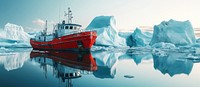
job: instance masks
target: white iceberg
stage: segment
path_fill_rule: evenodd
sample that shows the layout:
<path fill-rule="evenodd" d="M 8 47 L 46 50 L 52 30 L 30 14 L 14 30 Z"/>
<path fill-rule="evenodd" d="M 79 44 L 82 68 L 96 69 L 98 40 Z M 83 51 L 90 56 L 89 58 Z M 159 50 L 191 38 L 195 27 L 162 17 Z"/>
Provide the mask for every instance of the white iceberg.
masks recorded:
<path fill-rule="evenodd" d="M 31 47 L 30 42 L 30 38 L 31 36 L 27 33 L 25 32 L 22 26 L 14 25 L 16 24 L 7 23 L 4 28 L 5 29 L 1 29 L 0 32 L 1 33 L 0 36 L 0 46 L 3 47 Z"/>
<path fill-rule="evenodd" d="M 5 34 L 7 35 L 5 35 L 7 39 L 20 41 L 25 42 L 29 42 L 30 38 L 29 39 L 29 34 L 25 32 L 22 26 L 14 25 L 16 24 L 7 23 L 5 26 L 4 31 L 5 29 Z"/>
<path fill-rule="evenodd" d="M 177 21 L 171 19 L 171 20 L 167 21 L 169 22 L 164 21 L 158 25 L 156 25 L 154 26 L 154 30 L 152 39 L 150 43 L 150 45 L 152 45 L 156 43 L 162 42 L 175 44 L 176 46 L 185 45 L 194 44 L 196 41 L 194 33 L 193 28 L 190 22 L 188 21 L 181 22 Z"/>
<path fill-rule="evenodd" d="M 114 46 L 118 47 L 122 46 L 126 46 L 126 43 L 124 38 L 119 37 L 117 27 L 116 29 L 116 25 L 115 18 L 112 16 L 98 16 L 97 18 L 96 16 L 88 26 L 86 29 L 87 30 L 94 30 L 96 31 L 98 35 L 96 39 L 95 45 L 106 46 Z"/>
<path fill-rule="evenodd" d="M 142 47 L 140 46 L 145 46 L 149 45 L 150 42 L 152 37 L 152 34 L 148 32 L 143 32 L 138 28 L 137 27 L 132 35 L 132 39 L 134 39 L 132 41 L 136 44 L 134 45 L 138 47 L 139 46 Z"/>

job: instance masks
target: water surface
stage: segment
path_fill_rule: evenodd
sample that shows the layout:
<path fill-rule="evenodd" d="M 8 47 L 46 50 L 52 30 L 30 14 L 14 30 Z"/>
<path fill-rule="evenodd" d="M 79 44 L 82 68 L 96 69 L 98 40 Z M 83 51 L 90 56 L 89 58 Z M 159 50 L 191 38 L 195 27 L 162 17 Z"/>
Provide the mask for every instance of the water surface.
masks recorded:
<path fill-rule="evenodd" d="M 191 55 L 188 53 L 178 53 L 170 52 L 165 56 L 148 53 L 140 53 L 138 54 L 121 52 L 101 51 L 95 51 L 91 53 L 83 53 L 61 52 L 41 52 L 43 53 L 32 52 L 31 53 L 32 49 L 12 49 L 12 51 L 5 52 L 1 51 L 0 56 L 0 82 L 1 80 L 0 86 L 3 87 L 188 87 L 190 86 L 195 87 L 199 87 L 200 75 L 200 64 L 196 61 L 185 58 L 186 56 Z M 75 77 L 69 77 L 71 72 L 71 74 L 76 74 Z"/>

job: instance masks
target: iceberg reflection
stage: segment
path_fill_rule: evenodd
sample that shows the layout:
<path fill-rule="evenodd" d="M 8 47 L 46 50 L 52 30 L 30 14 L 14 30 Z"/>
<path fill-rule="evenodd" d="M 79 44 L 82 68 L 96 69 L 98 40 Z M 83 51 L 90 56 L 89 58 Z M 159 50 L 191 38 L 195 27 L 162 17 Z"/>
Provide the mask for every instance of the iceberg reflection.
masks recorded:
<path fill-rule="evenodd" d="M 15 70 L 21 68 L 24 64 L 24 62 L 28 60 L 30 58 L 29 55 L 31 51 L 30 50 L 32 49 L 25 49 L 19 48 L 21 49 L 12 49 L 14 50 L 5 49 L 7 50 L 6 53 L 2 53 L 1 51 L 0 62 L 0 64 L 3 64 L 5 69 L 8 71 Z"/>
<path fill-rule="evenodd" d="M 116 68 L 119 61 L 129 59 L 127 60 L 132 59 L 137 65 L 145 61 L 153 61 L 154 67 L 154 69 L 158 70 L 163 74 L 169 74 L 171 77 L 177 74 L 185 74 L 189 75 L 192 69 L 194 61 L 184 58 L 189 55 L 185 53 L 167 53 L 167 55 L 161 55 L 148 53 L 138 54 L 129 54 L 120 52 L 104 51 L 93 51 L 90 53 L 80 53 L 68 52 L 48 51 L 49 52 L 45 51 L 43 53 L 39 52 L 31 52 L 31 59 L 39 63 L 46 73 L 47 70 L 46 70 L 48 66 L 53 67 L 55 73 L 56 70 L 55 76 L 65 81 L 64 79 L 66 75 L 66 73 L 77 71 L 81 74 L 86 71 L 90 71 L 86 73 L 88 73 L 92 74 L 97 78 L 103 78 L 101 79 L 107 78 L 111 78 L 111 79 L 115 78 L 117 72 Z"/>
<path fill-rule="evenodd" d="M 98 68 L 97 71 L 96 71 L 93 73 L 95 77 L 100 78 L 114 78 L 116 74 L 116 66 L 118 61 L 118 57 L 122 54 L 119 53 L 116 53 L 108 51 L 93 51 L 92 54 L 93 56 L 96 60 Z"/>
<path fill-rule="evenodd" d="M 164 74 L 168 73 L 171 77 L 177 74 L 185 74 L 189 75 L 192 69 L 193 65 L 193 61 L 191 60 L 183 60 L 184 57 L 188 55 L 184 53 L 170 53 L 166 56 L 153 55 L 154 67 L 154 68 L 159 70 L 160 71 Z"/>
<path fill-rule="evenodd" d="M 105 51 L 93 51 L 92 54 L 93 56 L 96 60 L 98 68 L 97 71 L 93 72 L 94 76 L 98 78 L 115 78 L 116 72 L 117 74 L 116 69 L 117 65 L 119 61 L 123 60 L 127 60 L 131 59 L 132 60 L 137 64 L 141 63 L 144 60 L 150 60 L 152 59 L 152 55 L 150 53 L 142 54 L 128 54 L 123 52 L 119 52 Z"/>

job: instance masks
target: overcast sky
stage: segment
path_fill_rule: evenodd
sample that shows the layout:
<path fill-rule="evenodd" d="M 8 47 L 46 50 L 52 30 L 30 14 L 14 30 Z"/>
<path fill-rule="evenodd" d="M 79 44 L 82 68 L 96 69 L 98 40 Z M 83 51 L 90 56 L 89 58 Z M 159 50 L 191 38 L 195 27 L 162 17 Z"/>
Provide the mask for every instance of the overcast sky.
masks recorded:
<path fill-rule="evenodd" d="M 72 10 L 74 15 L 74 20 L 73 18 L 74 23 L 78 23 L 83 25 L 83 27 L 87 27 L 87 26 L 92 20 L 95 16 L 105 15 L 110 16 L 114 16 L 116 19 L 117 27 L 120 29 L 135 29 L 135 27 L 144 26 L 148 26 L 152 27 L 156 24 L 158 24 L 164 20 L 168 21 L 170 19 L 174 19 L 180 21 L 190 20 L 194 28 L 195 27 L 200 27 L 200 1 L 198 0 L 0 0 L 0 27 L 4 28 L 4 25 L 8 22 L 24 26 L 22 27 L 31 28 L 42 28 L 45 19 L 46 20 L 47 20 L 52 24 L 59 21 L 59 13 L 60 15 L 60 19 L 64 19 L 63 14 L 65 9 L 66 11 L 69 6 Z M 59 11 L 60 8 L 60 13 Z"/>

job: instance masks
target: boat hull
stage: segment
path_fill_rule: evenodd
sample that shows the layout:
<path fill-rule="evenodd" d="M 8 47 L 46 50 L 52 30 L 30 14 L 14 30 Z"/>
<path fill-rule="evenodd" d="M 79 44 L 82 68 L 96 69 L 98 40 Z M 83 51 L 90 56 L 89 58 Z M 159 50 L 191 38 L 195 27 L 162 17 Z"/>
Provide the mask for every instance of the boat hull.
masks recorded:
<path fill-rule="evenodd" d="M 91 51 L 89 50 L 93 47 L 92 46 L 95 42 L 97 35 L 95 31 L 88 31 L 86 32 L 82 32 L 74 34 L 72 34 L 56 38 L 55 38 L 51 41 L 46 42 L 42 42 L 36 41 L 33 39 L 30 40 L 30 44 L 31 44 L 34 50 L 55 50 L 70 51 L 68 50 L 77 51 Z"/>

